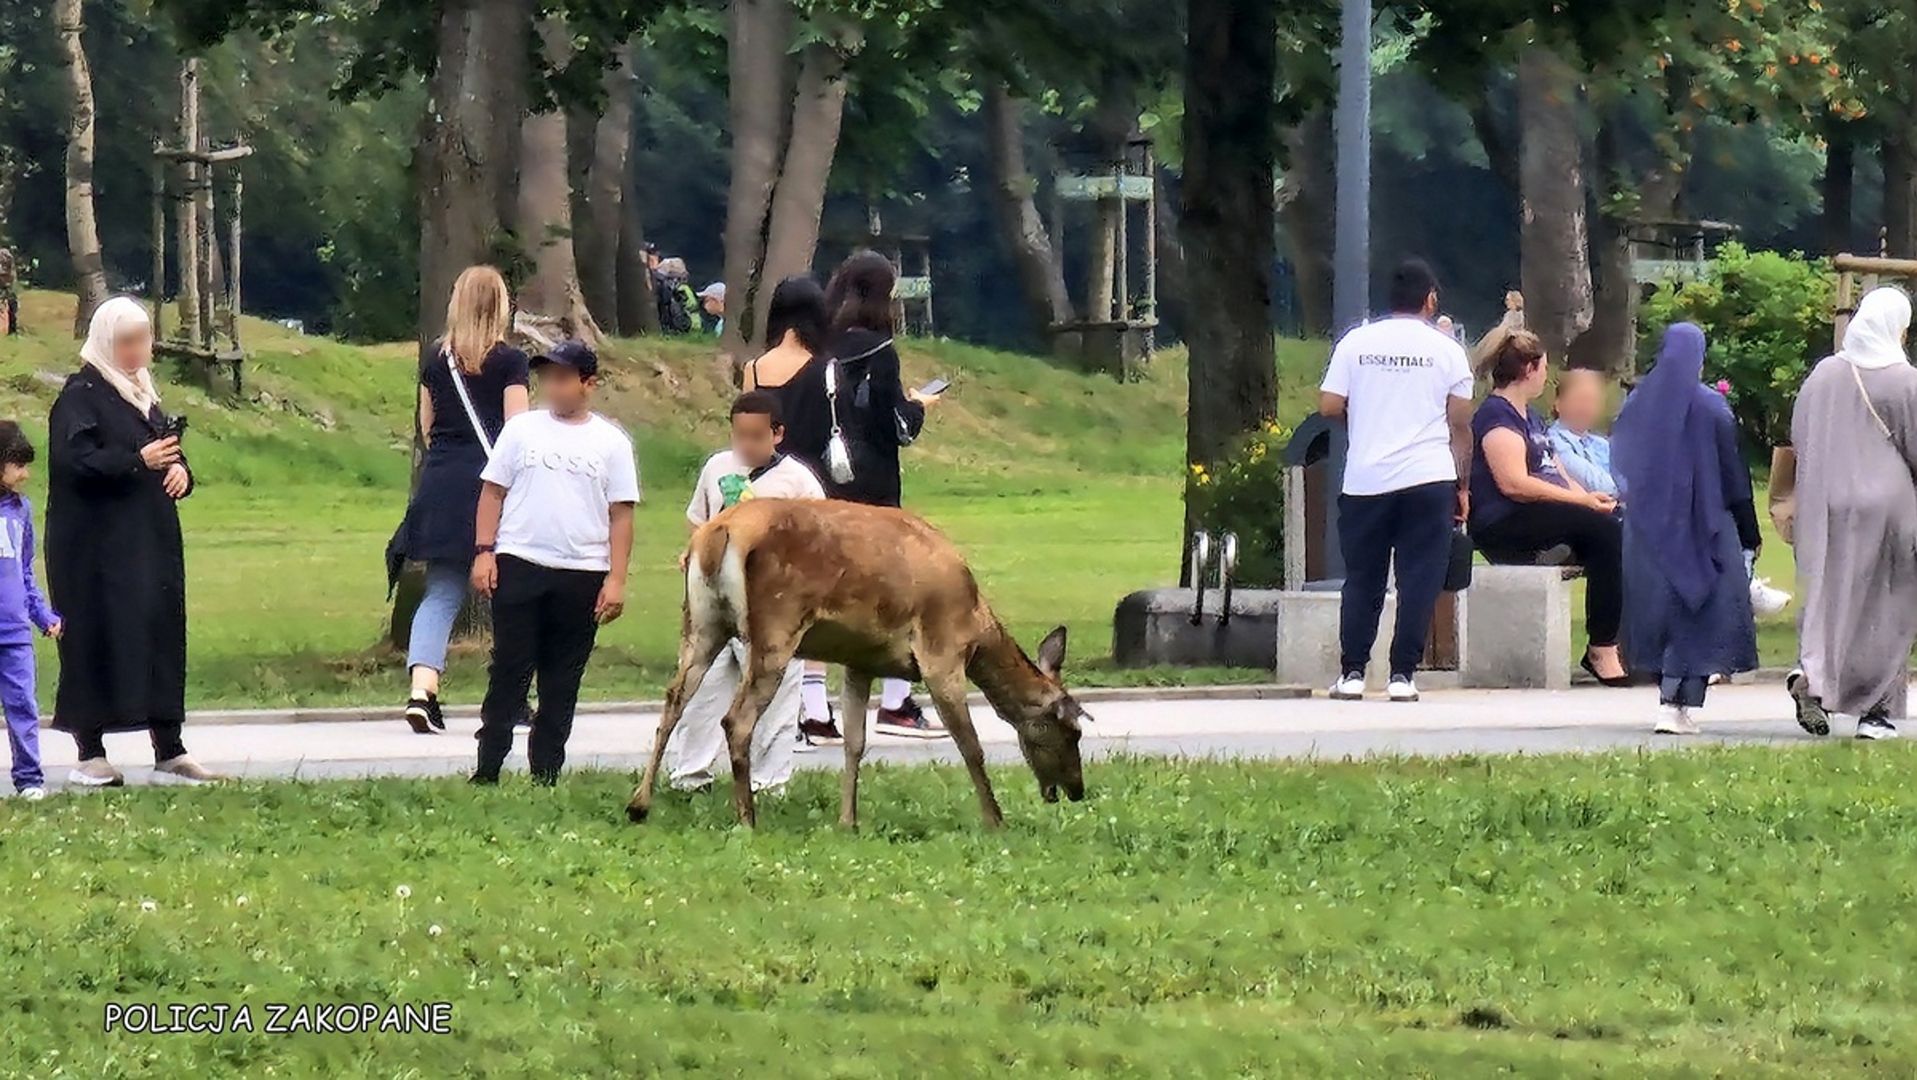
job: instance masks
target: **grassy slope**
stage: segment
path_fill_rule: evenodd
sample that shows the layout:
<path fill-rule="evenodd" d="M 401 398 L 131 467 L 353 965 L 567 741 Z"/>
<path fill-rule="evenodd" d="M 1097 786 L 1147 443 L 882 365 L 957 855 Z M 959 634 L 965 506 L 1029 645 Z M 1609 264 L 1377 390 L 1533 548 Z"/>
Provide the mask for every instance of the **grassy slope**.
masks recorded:
<path fill-rule="evenodd" d="M 415 781 L 144 790 L 0 807 L 0 958 L 12 978 L 0 983 L 0 1075 L 443 1076 L 483 1068 L 560 1076 L 685 1073 L 866 1077 L 920 1075 L 1276 1076 L 1911 1075 L 1917 1070 L 1917 939 L 1910 930 L 1917 852 L 1910 747 L 1839 745 L 1811 749 L 1302 765 L 1112 762 L 1093 769 L 1091 802 L 1043 807 L 1026 777 L 998 770 L 1011 827 L 984 834 L 959 769 L 874 769 L 861 835 L 834 829 L 835 780 L 808 773 L 750 835 L 732 827 L 723 797 L 669 798 L 643 830 L 622 822 L 627 776 L 578 774 L 556 791 Z M 264 1002 L 411 1002 L 451 1000 L 457 1037 L 101 1034 L 104 1002 L 246 1002 L 264 1024 Z"/>
<path fill-rule="evenodd" d="M 168 406 L 191 415 L 190 447 L 202 487 L 184 508 L 189 566 L 191 702 L 195 706 L 386 702 L 402 689 L 399 658 L 379 647 L 386 610 L 381 552 L 404 504 L 415 360 L 406 346 L 351 347 L 248 321 L 248 394 L 267 396 L 239 409 L 220 408 L 194 389 L 166 388 Z M 941 342 L 913 344 L 904 357 L 910 379 L 948 376 L 956 386 L 920 444 L 906 454 L 908 503 L 951 533 L 973 560 L 997 608 L 1022 638 L 1033 639 L 1060 621 L 1074 629 L 1080 682 L 1186 679 L 1190 673 L 1099 671 L 1099 658 L 1109 655 L 1111 609 L 1124 593 L 1170 579 L 1177 562 L 1184 389 L 1183 357 L 1169 353 L 1145 383 L 1122 386 L 1019 357 Z M 605 632 L 585 693 L 598 699 L 656 693 L 669 676 L 676 643 L 679 584 L 673 565 L 685 534 L 682 511 L 701 460 L 724 442 L 730 392 L 702 344 L 631 342 L 617 347 L 601 408 L 634 428 L 648 497 L 641 515 L 629 616 Z M 35 373 L 63 374 L 73 366 L 68 297 L 36 292 L 25 297 L 26 336 L 0 340 L 0 413 L 17 416 L 38 434 L 55 389 Z M 476 698 L 483 679 L 483 656 L 458 654 L 448 683 L 455 701 Z M 1297 345 L 1287 370 L 1307 371 L 1318 364 L 1309 346 Z M 1208 672 L 1198 677 L 1249 679 L 1257 673 Z"/>

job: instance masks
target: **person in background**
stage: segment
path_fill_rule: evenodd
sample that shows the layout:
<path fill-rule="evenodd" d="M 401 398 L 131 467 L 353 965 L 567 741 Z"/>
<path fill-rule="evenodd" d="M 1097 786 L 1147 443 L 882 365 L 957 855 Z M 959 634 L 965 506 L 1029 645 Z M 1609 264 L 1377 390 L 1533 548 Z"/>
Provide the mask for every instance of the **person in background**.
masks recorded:
<path fill-rule="evenodd" d="M 745 501 L 757 499 L 823 500 L 826 493 L 816 477 L 804 463 L 779 451 L 785 432 L 778 399 L 766 390 L 750 390 L 739 396 L 732 406 L 730 447 L 713 455 L 704 466 L 685 516 L 693 532 L 722 512 Z M 691 695 L 667 745 L 665 760 L 671 785 L 680 790 L 698 790 L 712 784 L 718 762 L 730 759 L 722 722 L 739 689 L 749 656 L 745 643 L 734 638 L 721 653 Z M 750 751 L 752 789 L 756 792 L 780 789 L 791 776 L 794 745 L 805 745 L 800 730 L 805 663 L 795 659 L 789 664 L 780 687 L 758 719 Z"/>
<path fill-rule="evenodd" d="M 1800 725 L 1817 736 L 1829 733 L 1828 711 L 1860 716 L 1857 737 L 1878 740 L 1898 735 L 1892 716 L 1902 710 L 1912 644 L 1917 641 L 1917 386 L 1917 373 L 1904 350 L 1913 312 L 1909 297 L 1895 288 L 1880 288 L 1866 295 L 1846 328 L 1842 349 L 1816 366 L 1798 395 L 1791 423 L 1797 462 L 1792 530 L 1801 600 L 1800 674 L 1789 681 Z"/>
<path fill-rule="evenodd" d="M 724 282 L 715 282 L 708 285 L 697 294 L 703 316 L 709 321 L 709 330 L 716 335 L 724 335 L 726 288 Z"/>
<path fill-rule="evenodd" d="M 1388 698 L 1395 702 L 1416 702 L 1415 671 L 1424 654 L 1429 628 L 1447 571 L 1454 525 L 1465 516 L 1470 500 L 1460 479 L 1468 475 L 1471 450 L 1469 424 L 1473 377 L 1462 346 L 1432 325 L 1438 303 L 1438 282 L 1428 266 L 1414 259 L 1399 266 L 1391 278 L 1390 316 L 1352 329 L 1337 344 L 1321 387 L 1320 413 L 1347 421 L 1349 445 L 1339 509 L 1340 544 L 1345 566 L 1340 623 L 1341 675 L 1330 690 L 1334 700 L 1360 700 L 1394 561 L 1397 580 L 1397 621 L 1391 641 Z"/>
<path fill-rule="evenodd" d="M 1587 491 L 1618 499 L 1619 491 L 1612 471 L 1610 439 L 1594 430 L 1603 413 L 1606 397 L 1605 378 L 1602 373 L 1588 369 L 1567 369 L 1559 376 L 1555 406 L 1557 419 L 1548 430 L 1551 447 L 1562 470 Z"/>
<path fill-rule="evenodd" d="M 768 305 L 765 354 L 745 364 L 742 373 L 743 390 L 767 392 L 777 400 L 784 426 L 778 451 L 804 465 L 815 478 L 826 475 L 825 453 L 832 429 L 831 412 L 826 393 L 825 370 L 832 360 L 824 354 L 827 326 L 824 290 L 810 276 L 800 275 L 778 283 Z M 799 723 L 801 738 L 810 746 L 839 746 L 844 740 L 833 717 L 827 687 L 826 664 L 806 662 L 802 686 L 803 716 Z"/>
<path fill-rule="evenodd" d="M 1614 497 L 1585 489 L 1559 466 L 1540 417 L 1530 408 L 1549 382 L 1548 359 L 1538 338 L 1526 330 L 1509 333 L 1489 357 L 1488 371 L 1493 389 L 1470 422 L 1478 450 L 1472 465 L 1470 531 L 1472 541 L 1492 563 L 1526 563 L 1555 547 L 1568 546 L 1587 576 L 1586 621 L 1589 643 L 1581 666 L 1607 687 L 1629 684 L 1618 647 L 1623 600 L 1621 534 Z"/>
<path fill-rule="evenodd" d="M 425 444 L 424 462 L 404 516 L 386 551 L 389 587 L 396 584 L 405 561 L 426 564 L 425 591 L 412 620 L 407 661 L 411 687 L 403 715 L 413 731 L 424 735 L 444 730 L 441 681 L 454 622 L 467 597 L 474 549 L 474 519 L 481 493 L 480 474 L 506 422 L 529 408 L 527 355 L 507 342 L 512 326 L 512 302 L 502 275 L 490 266 L 469 267 L 456 280 L 448 305 L 443 336 L 422 348 L 418 372 L 417 428 Z"/>
<path fill-rule="evenodd" d="M 556 784 L 572 728 L 580 684 L 595 643 L 597 629 L 622 615 L 633 534 L 634 509 L 641 495 L 632 442 L 619 426 L 591 411 L 590 402 L 598 381 L 598 358 L 584 342 L 564 340 L 534 362 L 543 407 L 508 420 L 481 478 L 485 486 L 477 509 L 472 585 L 493 602 L 494 638 L 488 689 L 484 700 L 474 784 L 495 784 L 512 745 L 514 724 L 536 672 L 541 693 L 528 744 L 529 767 L 535 784 Z"/>
<path fill-rule="evenodd" d="M 18 274 L 14 253 L 8 248 L 0 245 L 0 336 L 14 335 L 20 333 L 17 296 Z"/>
<path fill-rule="evenodd" d="M 842 427 L 852 472 L 849 479 L 834 477 L 829 465 L 822 478 L 831 497 L 875 506 L 900 507 L 902 488 L 900 449 L 915 442 L 937 397 L 904 388 L 898 354 L 894 346 L 893 297 L 898 272 L 888 259 L 874 251 L 857 251 L 834 274 L 825 292 L 829 319 L 828 364 L 836 373 L 836 391 L 828 394 L 828 406 Z M 910 696 L 910 683 L 888 678 L 881 683 L 881 704 L 875 727 L 882 733 L 919 738 L 943 738 L 948 733 L 925 713 Z"/>
<path fill-rule="evenodd" d="M 669 335 L 683 335 L 691 332 L 698 320 L 699 303 L 689 284 L 689 273 L 683 260 L 675 257 L 659 259 L 654 251 L 647 256 L 652 266 L 652 284 L 662 332 Z"/>
<path fill-rule="evenodd" d="M 11 778 L 18 796 L 32 802 L 45 797 L 45 781 L 40 759 L 36 667 L 33 637 L 35 630 L 57 640 L 63 632 L 60 618 L 42 594 L 34 576 L 35 537 L 32 507 L 23 493 L 36 452 L 16 421 L 0 421 L 0 708 L 4 709 L 11 751 Z"/>
<path fill-rule="evenodd" d="M 1708 344 L 1701 328 L 1681 322 L 1666 331 L 1656 364 L 1627 400 L 1614 427 L 1613 448 L 1618 476 L 1631 501 L 1624 519 L 1625 612 L 1624 654 L 1631 671 L 1659 679 L 1661 707 L 1654 731 L 1664 734 L 1696 734 L 1699 729 L 1691 712 L 1702 707 L 1712 678 L 1756 669 L 1757 655 L 1750 581 L 1743 554 L 1761 547 L 1750 473 L 1738 449 L 1735 423 L 1724 396 L 1700 383 Z"/>
<path fill-rule="evenodd" d="M 80 761 L 68 780 L 83 787 L 120 786 L 125 776 L 106 757 L 105 734 L 141 730 L 149 732 L 157 775 L 197 785 L 219 779 L 189 756 L 182 740 L 187 655 L 184 557 L 177 503 L 194 491 L 194 477 L 181 447 L 181 426 L 164 415 L 150 370 L 154 341 L 146 308 L 131 298 L 115 297 L 100 305 L 91 319 L 80 370 L 69 377 L 50 411 L 46 546 L 51 600 L 62 615 L 54 727 L 74 735 Z"/>

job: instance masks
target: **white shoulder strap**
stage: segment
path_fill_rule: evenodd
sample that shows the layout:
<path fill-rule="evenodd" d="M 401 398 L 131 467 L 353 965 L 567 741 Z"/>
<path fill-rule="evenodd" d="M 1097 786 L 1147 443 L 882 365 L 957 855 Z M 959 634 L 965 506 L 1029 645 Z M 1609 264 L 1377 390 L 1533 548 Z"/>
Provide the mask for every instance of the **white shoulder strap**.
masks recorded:
<path fill-rule="evenodd" d="M 454 389 L 466 413 L 475 435 L 484 452 L 490 457 L 493 449 L 492 441 L 488 437 L 477 413 L 465 384 L 463 374 L 450 348 L 443 349 Z"/>

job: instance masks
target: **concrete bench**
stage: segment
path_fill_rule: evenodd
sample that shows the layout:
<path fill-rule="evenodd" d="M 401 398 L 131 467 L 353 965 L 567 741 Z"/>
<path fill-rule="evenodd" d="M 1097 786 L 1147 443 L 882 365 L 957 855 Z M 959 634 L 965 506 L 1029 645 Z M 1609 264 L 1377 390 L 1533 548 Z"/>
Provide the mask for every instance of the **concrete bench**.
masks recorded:
<path fill-rule="evenodd" d="M 1570 688 L 1572 664 L 1571 619 L 1571 582 L 1582 575 L 1581 567 L 1558 565 L 1491 565 L 1474 566 L 1472 583 L 1464 598 L 1464 647 L 1462 653 L 1462 683 L 1470 688 L 1537 688 L 1561 690 Z"/>
<path fill-rule="evenodd" d="M 1192 620 L 1196 595 L 1192 589 L 1164 588 L 1133 593 L 1120 602 L 1115 613 L 1113 651 L 1116 664 L 1128 668 L 1165 665 L 1269 668 L 1277 635 L 1278 593 L 1272 590 L 1238 590 L 1231 596 L 1231 617 L 1227 622 L 1219 619 L 1223 593 L 1209 588 L 1204 595 L 1205 610 L 1199 625 Z"/>

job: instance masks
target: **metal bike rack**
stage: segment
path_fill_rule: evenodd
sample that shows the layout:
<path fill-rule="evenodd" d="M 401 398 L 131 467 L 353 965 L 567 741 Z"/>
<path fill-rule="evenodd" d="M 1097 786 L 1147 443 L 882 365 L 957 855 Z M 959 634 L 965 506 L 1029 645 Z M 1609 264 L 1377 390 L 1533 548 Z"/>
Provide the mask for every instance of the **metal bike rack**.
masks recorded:
<path fill-rule="evenodd" d="M 1217 573 L 1215 586 L 1221 594 L 1219 617 L 1220 626 L 1229 624 L 1239 555 L 1239 543 L 1235 533 L 1222 532 L 1214 536 L 1201 531 L 1192 533 L 1190 541 L 1190 565 L 1194 596 L 1191 625 L 1200 626 L 1204 617 L 1207 582 L 1214 567 L 1213 554 L 1215 541 L 1217 556 L 1215 566 Z"/>
<path fill-rule="evenodd" d="M 1220 625 L 1228 625 L 1232 616 L 1232 603 L 1239 552 L 1238 538 L 1235 533 L 1225 532 L 1220 535 L 1219 584 L 1221 595 Z"/>
<path fill-rule="evenodd" d="M 1196 627 L 1201 624 L 1203 616 L 1207 571 L 1210 565 L 1211 539 L 1207 533 L 1199 531 L 1192 533 L 1190 544 L 1191 551 L 1190 569 L 1194 592 L 1194 600 L 1191 624 Z"/>

